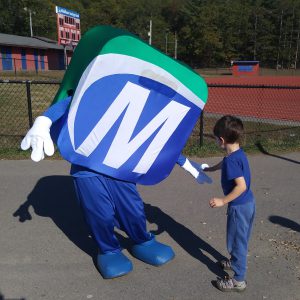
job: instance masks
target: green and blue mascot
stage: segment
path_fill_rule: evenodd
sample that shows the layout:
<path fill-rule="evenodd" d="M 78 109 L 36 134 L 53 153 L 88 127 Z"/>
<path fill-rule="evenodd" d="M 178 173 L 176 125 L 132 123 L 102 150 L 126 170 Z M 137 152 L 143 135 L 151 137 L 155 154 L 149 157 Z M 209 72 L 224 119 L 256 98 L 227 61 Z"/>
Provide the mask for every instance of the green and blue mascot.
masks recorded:
<path fill-rule="evenodd" d="M 189 160 L 182 155 L 181 151 L 202 111 L 207 99 L 207 87 L 204 80 L 190 68 L 165 55 L 126 31 L 107 26 L 98 26 L 88 31 L 82 38 L 75 51 L 58 92 L 52 104 L 43 114 L 37 118 L 20 145 L 23 150 L 32 149 L 31 157 L 33 161 L 43 160 L 45 154 L 51 156 L 54 152 L 54 141 L 63 157 L 71 163 L 71 174 L 74 179 L 75 190 L 86 221 L 99 248 L 97 263 L 100 272 L 104 278 L 113 278 L 127 274 L 132 270 L 132 262 L 124 255 L 114 232 L 115 226 L 126 232 L 134 244 L 130 252 L 135 257 L 149 264 L 157 266 L 162 265 L 173 259 L 174 253 L 171 247 L 156 241 L 155 236 L 147 231 L 143 201 L 137 191 L 136 184 L 152 185 L 160 182 L 168 176 L 176 163 L 190 173 L 199 183 L 210 182 L 210 178 L 202 172 L 201 165 Z"/>

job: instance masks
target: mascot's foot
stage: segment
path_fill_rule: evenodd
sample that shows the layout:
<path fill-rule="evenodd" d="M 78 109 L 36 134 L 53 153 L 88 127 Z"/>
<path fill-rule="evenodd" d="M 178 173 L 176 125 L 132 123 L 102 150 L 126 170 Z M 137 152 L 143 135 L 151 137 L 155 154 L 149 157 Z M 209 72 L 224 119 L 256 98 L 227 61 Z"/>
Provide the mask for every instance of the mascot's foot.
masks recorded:
<path fill-rule="evenodd" d="M 132 263 L 122 252 L 119 252 L 115 253 L 98 254 L 97 259 L 97 265 L 100 272 L 104 279 L 110 279 L 118 277 L 125 275 L 130 272 L 133 268 Z"/>
<path fill-rule="evenodd" d="M 155 240 L 154 236 L 153 239 L 140 244 L 137 244 L 133 246 L 131 252 L 133 256 L 139 259 L 144 262 L 155 266 L 159 266 L 164 264 L 173 259 L 175 255 L 175 254 L 170 246 L 160 243 Z"/>

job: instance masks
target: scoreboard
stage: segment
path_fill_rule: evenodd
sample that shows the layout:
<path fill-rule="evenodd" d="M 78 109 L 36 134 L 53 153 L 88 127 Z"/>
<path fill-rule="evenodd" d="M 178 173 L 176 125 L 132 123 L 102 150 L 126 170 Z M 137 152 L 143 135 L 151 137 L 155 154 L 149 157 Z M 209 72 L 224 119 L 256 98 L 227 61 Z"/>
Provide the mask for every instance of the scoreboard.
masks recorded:
<path fill-rule="evenodd" d="M 75 48 L 79 41 L 81 36 L 80 25 L 80 17 L 79 13 L 62 7 L 56 6 L 57 21 L 58 39 L 58 44 L 61 45 L 71 46 Z"/>

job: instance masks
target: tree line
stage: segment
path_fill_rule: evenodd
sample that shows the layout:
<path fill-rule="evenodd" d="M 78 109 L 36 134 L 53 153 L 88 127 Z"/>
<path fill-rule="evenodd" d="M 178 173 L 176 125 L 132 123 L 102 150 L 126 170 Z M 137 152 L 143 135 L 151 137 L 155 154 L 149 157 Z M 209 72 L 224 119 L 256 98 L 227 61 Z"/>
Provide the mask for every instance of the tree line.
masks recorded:
<path fill-rule="evenodd" d="M 149 41 L 150 19 L 152 23 L 152 33 L 151 37 L 152 45 L 171 56 L 175 57 L 195 67 L 217 67 L 228 66 L 232 60 L 259 60 L 262 66 L 274 68 L 298 68 L 300 42 L 299 38 L 300 28 L 300 0 L 162 0 L 41 0 L 0 0 L 0 32 L 26 36 L 30 36 L 29 13 L 31 10 L 33 34 L 56 40 L 57 36 L 55 6 L 61 6 L 79 12 L 82 34 L 93 26 L 101 24 L 108 24 L 128 30 L 147 42 Z"/>

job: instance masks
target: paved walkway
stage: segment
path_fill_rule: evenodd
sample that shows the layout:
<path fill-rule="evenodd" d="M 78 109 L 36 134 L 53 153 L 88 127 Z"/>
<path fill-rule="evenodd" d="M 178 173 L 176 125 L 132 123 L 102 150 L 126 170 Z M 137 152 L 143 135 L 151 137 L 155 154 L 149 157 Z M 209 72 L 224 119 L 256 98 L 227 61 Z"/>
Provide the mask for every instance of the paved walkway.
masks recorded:
<path fill-rule="evenodd" d="M 207 201 L 213 196 L 222 195 L 219 180 L 219 173 L 213 173 L 214 184 L 210 185 L 197 185 L 189 175 L 176 166 L 170 176 L 161 184 L 151 187 L 140 186 L 139 189 L 144 200 L 149 228 L 158 235 L 157 239 L 172 246 L 176 253 L 175 259 L 168 264 L 159 268 L 147 265 L 135 259 L 125 249 L 125 253 L 133 260 L 134 270 L 129 275 L 113 280 L 104 280 L 95 268 L 94 259 L 97 249 L 89 236 L 81 215 L 77 207 L 71 179 L 68 175 L 69 165 L 63 161 L 44 161 L 40 163 L 34 163 L 30 161 L 0 161 L 0 299 L 52 300 L 63 299 L 101 299 L 105 300 L 126 299 L 176 299 L 180 300 L 199 299 L 241 299 L 300 300 L 300 201 L 299 197 L 300 177 L 300 153 L 292 153 L 279 156 L 261 155 L 249 156 L 253 177 L 253 190 L 257 199 L 257 217 L 250 247 L 248 273 L 248 288 L 243 295 L 237 294 L 225 294 L 217 290 L 210 281 L 223 274 L 215 263 L 218 258 L 226 254 L 225 242 L 226 208 L 210 209 Z M 131 242 L 119 231 L 118 235 L 125 248 L 129 246 Z M 218 162 L 220 158 L 209 158 L 204 161 L 212 164 Z"/>

